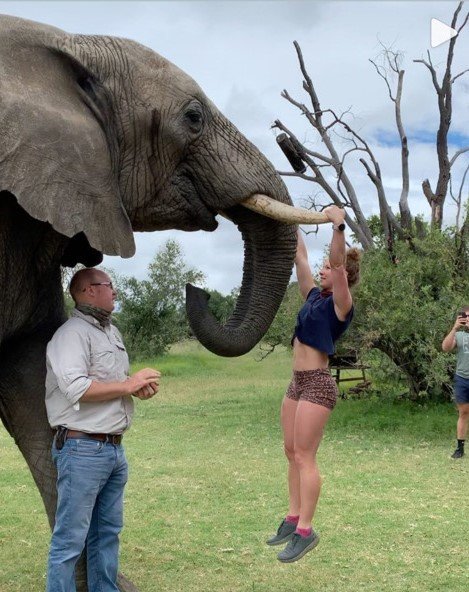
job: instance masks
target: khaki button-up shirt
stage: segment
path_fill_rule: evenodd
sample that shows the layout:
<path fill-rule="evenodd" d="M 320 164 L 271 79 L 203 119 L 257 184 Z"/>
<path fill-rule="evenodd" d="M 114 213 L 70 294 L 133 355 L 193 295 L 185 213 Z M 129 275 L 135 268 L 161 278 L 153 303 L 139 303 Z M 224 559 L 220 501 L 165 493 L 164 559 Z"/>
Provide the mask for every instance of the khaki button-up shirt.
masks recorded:
<path fill-rule="evenodd" d="M 131 396 L 125 396 L 107 401 L 95 402 L 85 402 L 79 401 L 93 381 L 102 382 L 118 382 L 126 380 L 129 373 L 129 361 L 119 330 L 113 324 L 103 328 L 97 320 L 90 316 L 83 314 L 75 309 L 72 313 L 72 317 L 58 329 L 47 346 L 46 406 L 49 423 L 54 428 L 60 425 L 68 428 L 90 433 L 100 433 L 121 434 L 130 426 L 133 413 L 133 400 Z"/>

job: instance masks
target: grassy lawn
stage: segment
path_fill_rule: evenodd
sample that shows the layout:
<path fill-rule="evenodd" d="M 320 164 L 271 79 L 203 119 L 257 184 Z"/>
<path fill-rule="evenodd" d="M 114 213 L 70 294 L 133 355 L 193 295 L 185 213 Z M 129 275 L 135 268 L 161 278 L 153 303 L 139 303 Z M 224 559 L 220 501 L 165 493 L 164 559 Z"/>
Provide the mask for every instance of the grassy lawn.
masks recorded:
<path fill-rule="evenodd" d="M 322 537 L 319 547 L 296 564 L 282 565 L 275 558 L 280 548 L 269 548 L 263 541 L 274 532 L 286 509 L 285 469 L 278 418 L 279 406 L 290 375 L 290 360 L 287 352 L 276 352 L 260 364 L 252 353 L 237 359 L 219 359 L 195 344 L 180 344 L 168 357 L 151 362 L 163 372 L 161 394 L 150 401 L 138 402 L 134 424 L 124 440 L 132 474 L 126 491 L 126 517 L 122 540 L 121 570 L 144 592 L 268 592 L 320 590 L 324 592 L 466 592 L 469 588 L 467 553 L 467 505 L 469 466 L 467 459 L 451 461 L 457 415 L 450 404 L 424 409 L 380 400 L 341 400 L 332 416 L 319 456 L 324 482 L 315 524 Z M 0 592 L 43 592 L 49 533 L 41 502 L 25 464 L 6 432 L 0 428 Z"/>

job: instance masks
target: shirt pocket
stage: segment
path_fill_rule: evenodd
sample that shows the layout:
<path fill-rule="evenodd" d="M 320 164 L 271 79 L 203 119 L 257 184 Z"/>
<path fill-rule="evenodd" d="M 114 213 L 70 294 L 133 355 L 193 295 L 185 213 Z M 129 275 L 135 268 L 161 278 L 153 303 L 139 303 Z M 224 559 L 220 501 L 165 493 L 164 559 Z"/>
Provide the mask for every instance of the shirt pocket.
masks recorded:
<path fill-rule="evenodd" d="M 105 349 L 101 349 L 97 351 L 93 351 L 91 354 L 91 377 L 100 380 L 112 380 L 113 375 L 115 372 L 117 351 L 110 345 Z"/>
<path fill-rule="evenodd" d="M 122 373 L 127 377 L 129 370 L 129 359 L 124 345 L 120 339 L 116 339 L 115 342 L 116 349 L 115 354 L 115 362 L 116 366 L 115 368 L 117 373 Z"/>

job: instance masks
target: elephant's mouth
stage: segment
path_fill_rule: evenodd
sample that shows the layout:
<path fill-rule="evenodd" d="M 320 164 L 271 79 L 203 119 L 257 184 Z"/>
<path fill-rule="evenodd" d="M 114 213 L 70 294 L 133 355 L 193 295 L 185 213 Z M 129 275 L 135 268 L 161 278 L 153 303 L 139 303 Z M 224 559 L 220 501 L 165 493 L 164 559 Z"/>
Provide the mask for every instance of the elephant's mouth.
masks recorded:
<path fill-rule="evenodd" d="M 218 213 L 216 209 L 205 203 L 201 198 L 194 179 L 189 171 L 184 171 L 181 175 L 179 181 L 179 186 L 180 194 L 185 202 L 190 219 L 198 229 L 208 231 L 214 231 L 218 226 L 218 221 L 215 219 Z"/>
<path fill-rule="evenodd" d="M 191 218 L 196 221 L 201 230 L 210 231 L 214 231 L 218 226 L 218 221 L 216 220 L 216 216 L 218 213 L 215 209 L 208 207 L 204 202 L 200 200 L 194 201 L 193 200 L 189 203 L 191 210 Z"/>

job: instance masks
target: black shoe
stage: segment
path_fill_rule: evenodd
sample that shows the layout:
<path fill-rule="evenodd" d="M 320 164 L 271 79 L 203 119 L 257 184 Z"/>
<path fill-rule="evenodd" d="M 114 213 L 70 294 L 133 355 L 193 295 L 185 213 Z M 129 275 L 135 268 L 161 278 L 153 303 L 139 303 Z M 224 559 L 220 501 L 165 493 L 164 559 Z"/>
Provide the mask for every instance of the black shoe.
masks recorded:
<path fill-rule="evenodd" d="M 464 455 L 464 450 L 457 448 L 453 454 L 452 453 L 451 458 L 456 459 L 462 458 Z"/>
<path fill-rule="evenodd" d="M 287 563 L 295 562 L 300 559 L 308 552 L 316 547 L 319 541 L 319 535 L 312 531 L 311 535 L 307 537 L 302 537 L 299 533 L 294 533 L 290 541 L 287 545 L 284 550 L 279 553 L 277 557 L 280 562 Z"/>
<path fill-rule="evenodd" d="M 296 524 L 283 520 L 278 529 L 276 534 L 265 542 L 271 546 L 279 545 L 286 542 L 290 540 L 292 536 L 296 529 Z"/>

